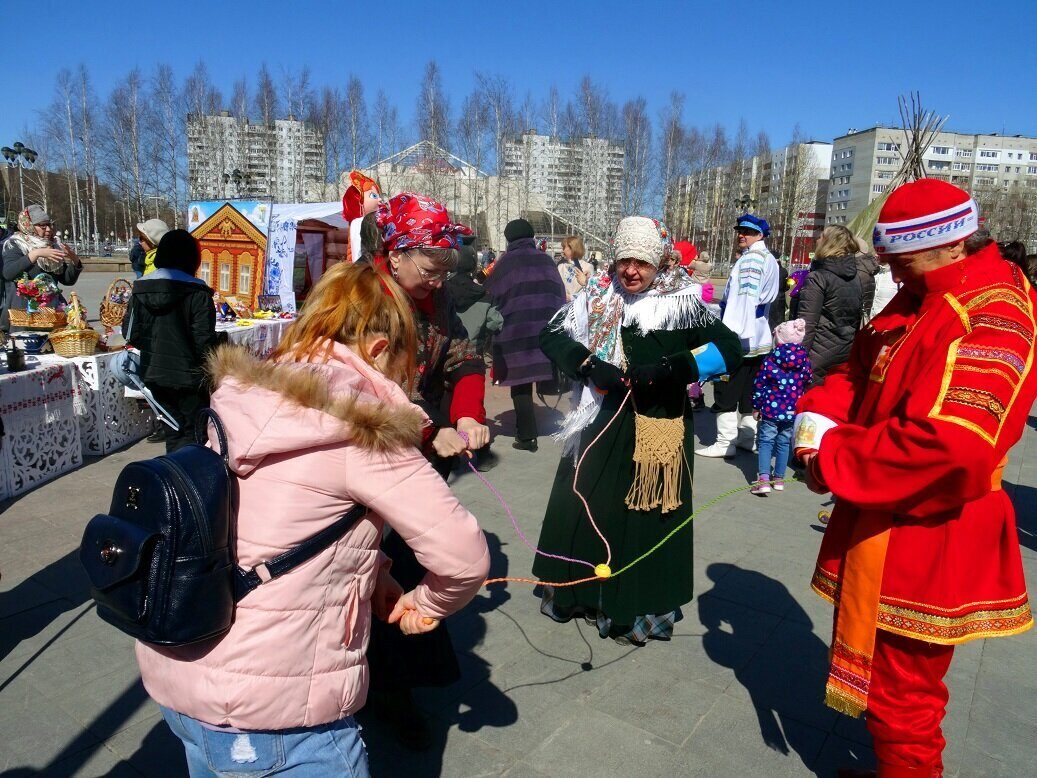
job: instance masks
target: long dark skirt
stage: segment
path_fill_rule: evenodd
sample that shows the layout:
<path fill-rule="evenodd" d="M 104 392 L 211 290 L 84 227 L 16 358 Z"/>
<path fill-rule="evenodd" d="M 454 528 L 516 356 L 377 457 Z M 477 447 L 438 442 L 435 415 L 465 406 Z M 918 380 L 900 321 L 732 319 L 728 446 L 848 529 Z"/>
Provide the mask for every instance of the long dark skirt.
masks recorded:
<path fill-rule="evenodd" d="M 390 625 L 378 619 L 373 619 L 368 654 L 371 690 L 380 691 L 446 686 L 460 679 L 460 669 L 448 630 L 443 624 L 431 632 L 420 635 L 406 636 L 400 630 L 398 625 Z M 406 591 L 410 591 L 421 582 L 428 571 L 418 562 L 414 553 L 396 532 L 390 531 L 383 540 L 382 551 L 392 559 L 391 573 Z M 450 460 L 431 463 L 444 478 L 450 471 Z"/>

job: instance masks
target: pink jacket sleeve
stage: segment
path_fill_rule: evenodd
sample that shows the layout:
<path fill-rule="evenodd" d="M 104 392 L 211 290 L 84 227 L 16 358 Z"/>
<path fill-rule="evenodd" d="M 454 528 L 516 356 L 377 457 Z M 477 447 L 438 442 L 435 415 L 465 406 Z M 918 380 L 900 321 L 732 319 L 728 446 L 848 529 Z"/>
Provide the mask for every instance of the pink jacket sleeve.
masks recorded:
<path fill-rule="evenodd" d="M 422 616 L 443 618 L 463 608 L 476 594 L 485 580 L 489 569 L 489 554 L 485 538 L 475 518 L 460 504 L 442 479 L 416 449 L 389 454 L 379 454 L 350 445 L 347 450 L 347 467 L 350 496 L 382 517 L 414 551 L 419 561 L 429 572 L 415 590 L 415 601 Z"/>

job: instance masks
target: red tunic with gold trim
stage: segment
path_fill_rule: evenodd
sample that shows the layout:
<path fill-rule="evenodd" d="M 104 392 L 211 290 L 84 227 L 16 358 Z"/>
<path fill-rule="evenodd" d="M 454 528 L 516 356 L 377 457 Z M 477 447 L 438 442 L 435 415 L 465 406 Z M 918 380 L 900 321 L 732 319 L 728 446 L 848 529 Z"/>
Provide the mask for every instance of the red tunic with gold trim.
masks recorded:
<path fill-rule="evenodd" d="M 922 296 L 904 288 L 856 339 L 849 363 L 829 373 L 824 384 L 805 394 L 797 410 L 823 415 L 838 425 L 824 433 L 814 470 L 838 500 L 820 550 L 812 586 L 821 596 L 835 603 L 855 520 L 866 511 L 884 512 L 893 518 L 881 577 L 878 628 L 938 644 L 956 644 L 972 639 L 1020 633 L 1033 624 L 1025 586 L 1013 508 L 999 481 L 1009 449 L 1020 439 L 1037 392 L 1037 374 L 1033 370 L 1036 295 L 1018 268 L 1002 259 L 994 244 L 965 260 L 926 274 Z"/>

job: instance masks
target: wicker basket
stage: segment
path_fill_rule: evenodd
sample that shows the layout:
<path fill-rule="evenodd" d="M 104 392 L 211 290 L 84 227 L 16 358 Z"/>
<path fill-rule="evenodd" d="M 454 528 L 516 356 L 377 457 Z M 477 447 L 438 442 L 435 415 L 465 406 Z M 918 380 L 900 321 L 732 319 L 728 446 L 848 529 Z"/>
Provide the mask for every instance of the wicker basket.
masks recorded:
<path fill-rule="evenodd" d="M 48 307 L 41 307 L 36 312 L 30 313 L 23 309 L 9 309 L 10 325 L 35 329 L 52 329 L 64 326 L 67 322 L 65 313 Z"/>
<path fill-rule="evenodd" d="M 128 309 L 129 301 L 129 294 L 127 294 L 125 303 L 112 302 L 113 295 L 119 290 L 124 288 L 128 292 L 132 292 L 132 285 L 128 280 L 119 278 L 113 281 L 109 286 L 100 306 L 99 319 L 103 326 L 110 330 L 120 329 Z"/>
<path fill-rule="evenodd" d="M 89 328 L 87 329 L 63 329 L 52 332 L 49 337 L 55 353 L 65 358 L 88 356 L 94 355 L 100 335 L 96 330 Z"/>

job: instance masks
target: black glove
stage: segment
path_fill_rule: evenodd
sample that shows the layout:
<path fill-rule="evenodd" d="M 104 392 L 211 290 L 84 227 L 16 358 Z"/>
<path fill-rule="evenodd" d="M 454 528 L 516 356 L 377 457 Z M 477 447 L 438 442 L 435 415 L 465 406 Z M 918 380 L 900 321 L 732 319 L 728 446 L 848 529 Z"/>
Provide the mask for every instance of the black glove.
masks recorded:
<path fill-rule="evenodd" d="M 687 360 L 673 357 L 664 357 L 659 363 L 641 365 L 631 369 L 629 375 L 632 383 L 637 387 L 642 389 L 650 385 L 658 385 L 665 382 L 677 382 L 685 384 L 691 383 L 691 372 L 687 364 Z"/>
<path fill-rule="evenodd" d="M 630 377 L 632 384 L 638 388 L 645 388 L 651 385 L 657 385 L 670 379 L 673 374 L 673 367 L 668 360 L 664 359 L 661 362 L 636 366 L 630 370 Z"/>
<path fill-rule="evenodd" d="M 602 360 L 595 356 L 591 356 L 581 371 L 582 375 L 590 379 L 596 387 L 604 391 L 623 390 L 627 388 L 624 382 L 625 377 L 622 370 L 608 362 Z"/>

